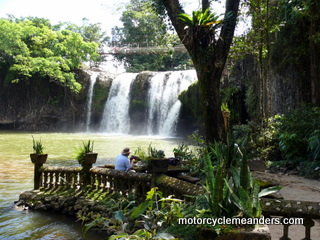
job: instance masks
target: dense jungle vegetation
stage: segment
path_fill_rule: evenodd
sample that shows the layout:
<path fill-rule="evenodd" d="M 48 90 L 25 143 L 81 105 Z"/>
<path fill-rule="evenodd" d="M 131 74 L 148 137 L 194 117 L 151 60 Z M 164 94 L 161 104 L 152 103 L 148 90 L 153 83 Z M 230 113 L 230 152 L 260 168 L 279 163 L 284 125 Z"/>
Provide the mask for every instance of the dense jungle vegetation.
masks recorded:
<path fill-rule="evenodd" d="M 180 146 L 180 153 L 194 176 L 199 177 L 206 189 L 205 194 L 196 199 L 192 206 L 186 205 L 177 199 L 165 198 L 155 188 L 150 191 L 145 202 L 139 205 L 132 200 L 113 196 L 94 196 L 96 200 L 104 201 L 110 208 L 110 217 L 92 216 L 78 216 L 84 221 L 85 231 L 95 226 L 109 227 L 110 222 L 119 229 L 124 229 L 123 236 L 136 235 L 137 239 L 151 239 L 164 232 L 194 240 L 196 228 L 191 226 L 177 227 L 176 222 L 178 217 L 196 216 L 201 217 L 219 217 L 226 216 L 261 217 L 260 197 L 269 191 L 261 190 L 248 169 L 248 160 L 263 160 L 276 171 L 289 171 L 317 179 L 320 177 L 320 87 L 320 3 L 316 0 L 226 0 L 225 14 L 220 16 L 213 12 L 209 0 L 203 0 L 200 8 L 189 15 L 184 12 L 183 7 L 177 0 L 162 0 L 158 1 L 132 0 L 122 15 L 123 27 L 115 27 L 111 41 L 107 39 L 99 25 L 85 23 L 83 27 L 67 24 L 52 26 L 48 20 L 35 18 L 17 18 L 0 19 L 0 86 L 41 81 L 52 82 L 75 94 L 79 93 L 81 86 L 75 72 L 80 68 L 83 61 L 90 61 L 95 64 L 102 60 L 97 52 L 105 41 L 111 46 L 172 46 L 183 43 L 189 54 L 176 55 L 168 52 L 160 55 L 118 56 L 127 66 L 128 71 L 187 69 L 193 65 L 197 73 L 198 83 L 191 86 L 180 98 L 184 106 L 182 114 L 197 122 L 199 128 L 203 130 L 204 138 L 193 133 L 192 138 L 197 149 L 193 152 L 185 145 Z M 289 99 L 288 87 L 297 89 L 294 102 L 282 108 L 278 115 L 275 99 L 282 95 Z M 243 35 L 234 37 L 238 15 L 251 18 L 251 27 Z M 230 127 L 226 132 L 221 111 L 231 111 Z M 230 231 L 229 226 L 216 226 L 214 232 Z M 282 86 L 277 85 L 281 78 Z M 118 234 L 113 239 L 122 237 Z M 225 69 L 229 74 L 223 75 Z M 172 33 L 174 28 L 177 35 Z"/>
<path fill-rule="evenodd" d="M 74 72 L 82 66 L 82 62 L 87 61 L 99 62 L 98 48 L 104 41 L 102 32 L 98 25 L 91 24 L 81 27 L 66 23 L 53 26 L 49 20 L 38 18 L 30 17 L 18 19 L 12 16 L 7 19 L 0 19 L 0 28 L 1 32 L 0 43 L 0 73 L 1 84 L 13 84 L 22 81 L 30 82 L 36 79 L 43 81 L 50 81 L 62 86 L 75 92 L 79 92 L 81 88 L 75 77 Z"/>
<path fill-rule="evenodd" d="M 110 39 L 98 24 L 92 24 L 85 18 L 82 26 L 66 23 L 52 25 L 49 20 L 32 17 L 18 19 L 13 16 L 0 20 L 0 86 L 16 85 L 23 82 L 25 87 L 41 86 L 38 81 L 54 83 L 63 88 L 65 92 L 57 91 L 56 94 L 70 92 L 77 95 L 81 88 L 79 77 L 75 73 L 82 65 L 84 61 L 97 64 L 104 59 L 99 54 L 103 45 L 136 47 L 155 46 L 172 46 L 183 43 L 190 54 L 176 54 L 172 53 L 118 56 L 117 58 L 125 63 L 128 71 L 185 69 L 194 66 L 198 74 L 199 82 L 191 86 L 188 91 L 181 94 L 180 98 L 183 104 L 181 115 L 204 131 L 207 143 L 211 144 L 218 140 L 223 140 L 225 136 L 220 106 L 226 106 L 231 112 L 230 124 L 236 135 L 247 133 L 253 141 L 254 157 L 260 157 L 265 160 L 285 160 L 278 162 L 290 169 L 296 169 L 309 176 L 318 177 L 319 151 L 319 128 L 316 124 L 319 112 L 319 60 L 320 56 L 319 3 L 314 0 L 305 1 L 271 0 L 267 1 L 253 0 L 240 2 L 232 0 L 227 1 L 228 8 L 224 16 L 217 16 L 210 8 L 209 1 L 203 1 L 202 9 L 193 12 L 191 16 L 184 13 L 183 7 L 169 0 L 157 2 L 144 0 L 132 0 L 122 14 L 123 27 L 115 27 Z M 280 95 L 286 95 L 286 87 L 294 86 L 299 89 L 293 103 L 288 104 L 277 112 L 275 99 Z M 251 17 L 251 27 L 241 35 L 232 37 L 236 19 L 234 13 L 239 13 L 242 18 Z M 287 76 L 281 91 L 272 89 L 282 76 Z M 239 70 L 249 58 L 252 63 L 246 71 Z M 51 97 L 50 101 L 61 102 L 59 96 Z M 228 76 L 221 77 L 223 70 L 227 70 Z M 284 116 L 273 117 L 278 113 L 285 113 Z"/>

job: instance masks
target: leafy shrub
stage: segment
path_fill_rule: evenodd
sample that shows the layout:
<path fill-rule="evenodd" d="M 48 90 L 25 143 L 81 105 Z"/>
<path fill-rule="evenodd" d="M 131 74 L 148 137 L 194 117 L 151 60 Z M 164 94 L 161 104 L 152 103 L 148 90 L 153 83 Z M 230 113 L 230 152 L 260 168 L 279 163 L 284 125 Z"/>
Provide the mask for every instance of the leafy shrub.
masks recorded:
<path fill-rule="evenodd" d="M 94 141 L 88 140 L 88 142 L 87 143 L 83 142 L 83 146 L 81 146 L 77 149 L 76 156 L 77 161 L 78 159 L 79 164 L 82 164 L 84 160 L 86 154 L 89 153 L 93 153 L 93 151 Z"/>
<path fill-rule="evenodd" d="M 276 159 L 280 159 L 280 153 L 279 151 L 277 130 L 281 116 L 277 115 L 274 117 L 268 119 L 268 125 L 265 120 L 263 123 L 252 122 L 248 122 L 248 124 L 244 125 L 237 125 L 233 126 L 233 134 L 235 139 L 237 143 L 241 143 L 242 139 L 247 138 L 246 142 L 244 147 L 245 147 L 248 153 L 248 158 L 251 159 L 258 158 L 265 161 L 273 161 Z"/>
<path fill-rule="evenodd" d="M 35 154 L 43 154 L 44 148 L 41 141 L 41 137 L 39 141 L 36 141 L 32 135 L 33 141 L 33 149 Z"/>
<path fill-rule="evenodd" d="M 320 148 L 320 129 L 319 125 L 320 119 L 320 108 L 318 107 L 303 106 L 303 107 L 297 109 L 291 113 L 281 118 L 280 124 L 278 127 L 278 132 L 279 148 L 282 154 L 284 160 L 290 163 L 292 168 L 297 168 L 300 172 L 300 173 L 309 177 L 313 177 L 319 178 L 319 173 L 313 172 L 314 171 L 318 171 L 316 166 L 319 166 Z"/>

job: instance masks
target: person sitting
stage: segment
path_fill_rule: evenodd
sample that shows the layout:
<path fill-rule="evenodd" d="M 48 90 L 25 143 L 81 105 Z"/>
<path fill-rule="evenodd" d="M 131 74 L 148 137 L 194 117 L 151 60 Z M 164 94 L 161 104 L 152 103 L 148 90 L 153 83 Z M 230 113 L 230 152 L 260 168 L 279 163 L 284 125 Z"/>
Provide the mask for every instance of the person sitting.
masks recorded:
<path fill-rule="evenodd" d="M 128 157 L 130 154 L 131 153 L 130 148 L 124 148 L 121 154 L 116 157 L 115 164 L 115 170 L 126 171 L 130 170 L 132 168 L 133 162 L 134 161 L 130 161 Z"/>

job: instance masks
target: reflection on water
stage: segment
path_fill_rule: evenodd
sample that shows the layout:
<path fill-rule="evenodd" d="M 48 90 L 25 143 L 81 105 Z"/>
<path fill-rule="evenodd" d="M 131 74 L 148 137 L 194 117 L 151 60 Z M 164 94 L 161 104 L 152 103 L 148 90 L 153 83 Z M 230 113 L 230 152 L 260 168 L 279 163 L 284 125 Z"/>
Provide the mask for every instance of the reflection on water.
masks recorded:
<path fill-rule="evenodd" d="M 119 154 L 124 147 L 130 147 L 133 151 L 138 148 L 147 149 L 150 143 L 153 147 L 164 150 L 167 157 L 171 157 L 173 148 L 176 147 L 181 140 L 177 138 L 168 138 L 124 136 L 113 136 L 83 133 L 37 133 L 15 132 L 8 132 L 0 131 L 0 220 L 0 239 L 12 240 L 15 239 L 84 239 L 103 239 L 106 237 L 93 232 L 83 237 L 81 231 L 81 224 L 71 217 L 40 211 L 19 210 L 14 207 L 14 201 L 17 201 L 20 193 L 33 188 L 33 165 L 30 160 L 29 156 L 32 151 L 32 135 L 37 140 L 41 139 L 48 157 L 47 164 L 66 166 L 79 166 L 74 156 L 77 148 L 89 139 L 94 141 L 94 151 L 98 153 L 97 165 L 103 165 L 109 163 L 113 163 L 115 156 Z"/>

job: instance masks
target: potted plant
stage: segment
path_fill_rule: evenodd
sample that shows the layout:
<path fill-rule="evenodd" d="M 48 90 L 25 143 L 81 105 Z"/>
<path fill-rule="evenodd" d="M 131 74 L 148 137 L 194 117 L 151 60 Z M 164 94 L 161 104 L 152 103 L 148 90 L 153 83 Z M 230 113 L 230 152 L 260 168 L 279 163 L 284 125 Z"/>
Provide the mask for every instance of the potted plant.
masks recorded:
<path fill-rule="evenodd" d="M 37 163 L 42 164 L 46 162 L 48 154 L 45 154 L 43 153 L 44 149 L 43 144 L 42 146 L 41 137 L 39 141 L 36 141 L 32 135 L 33 141 L 33 147 L 34 153 L 30 154 L 30 156 L 32 163 Z"/>
<path fill-rule="evenodd" d="M 177 158 L 183 158 L 188 150 L 188 146 L 183 143 L 179 144 L 181 143 L 179 143 L 178 147 L 173 149 L 174 157 Z"/>
<path fill-rule="evenodd" d="M 80 165 L 91 165 L 95 163 L 97 158 L 98 153 L 93 153 L 93 150 L 94 142 L 90 140 L 89 139 L 87 143 L 83 142 L 83 146 L 79 147 L 76 154 L 76 158 L 78 161 Z"/>
<path fill-rule="evenodd" d="M 146 160 L 148 161 L 152 172 L 160 173 L 167 172 L 170 161 L 168 158 L 165 158 L 165 155 L 163 150 L 156 150 L 156 148 L 152 148 L 150 143 L 148 150 L 149 154 L 149 156 Z"/>

